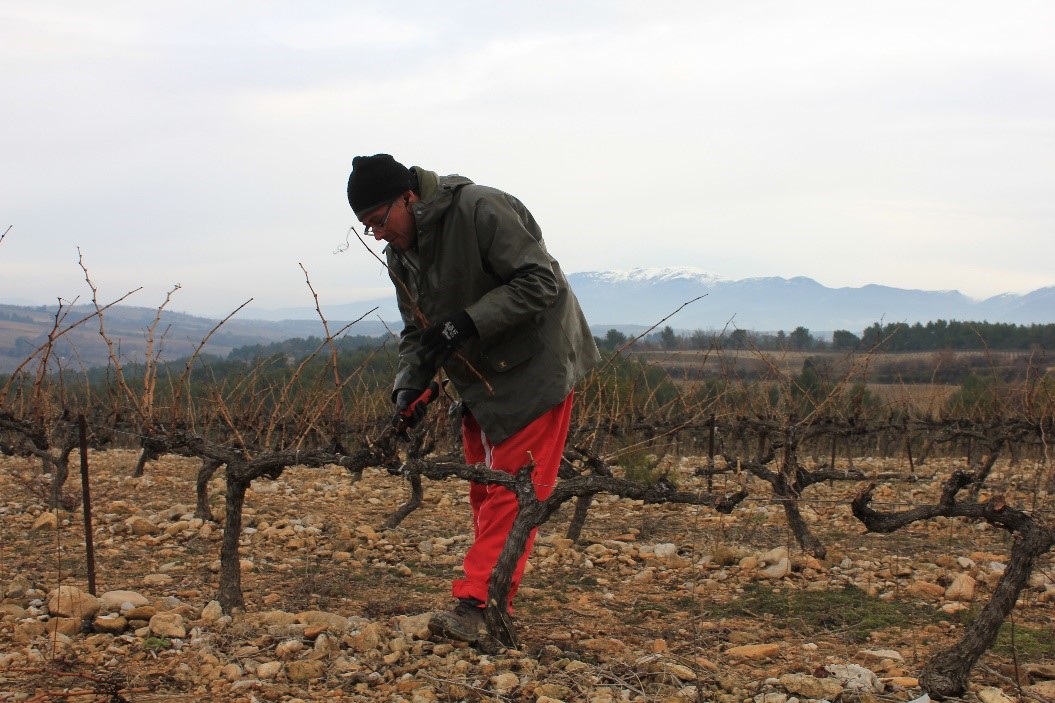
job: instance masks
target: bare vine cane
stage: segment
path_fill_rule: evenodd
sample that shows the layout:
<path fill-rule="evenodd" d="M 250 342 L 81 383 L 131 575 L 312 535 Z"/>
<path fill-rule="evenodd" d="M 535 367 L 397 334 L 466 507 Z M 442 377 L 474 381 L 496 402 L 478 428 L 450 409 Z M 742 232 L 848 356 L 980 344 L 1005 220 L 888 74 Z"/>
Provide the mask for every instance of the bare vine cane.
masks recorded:
<path fill-rule="evenodd" d="M 86 315 L 63 327 L 77 300 L 66 301 L 60 297 L 54 316 L 54 323 L 45 340 L 30 353 L 15 369 L 7 374 L 7 381 L 0 389 L 0 407 L 8 396 L 12 387 L 21 378 L 23 370 L 35 359 L 39 359 L 34 387 L 34 400 L 39 399 L 49 359 L 57 340 L 75 328 L 95 318 L 99 313 L 113 307 L 143 288 L 139 287 L 128 292 L 97 310 Z"/>
<path fill-rule="evenodd" d="M 188 390 L 189 397 L 189 379 L 195 362 L 200 356 L 202 349 L 217 330 L 251 302 L 254 298 L 250 298 L 241 304 L 209 330 L 188 358 L 184 370 L 175 384 L 176 391 L 172 401 L 172 406 L 176 415 L 181 410 L 183 399 L 182 395 L 184 390 Z"/>
<path fill-rule="evenodd" d="M 283 405 L 296 385 L 296 381 L 304 370 L 327 346 L 330 351 L 330 368 L 333 374 L 333 390 L 330 396 L 336 404 L 335 417 L 342 418 L 344 413 L 341 392 L 354 375 L 354 370 L 343 382 L 340 376 L 338 361 L 338 348 L 334 340 L 354 325 L 363 320 L 366 316 L 375 311 L 376 307 L 352 321 L 345 324 L 335 331 L 331 331 L 329 323 L 322 311 L 318 295 L 303 264 L 298 264 L 305 275 L 305 282 L 315 301 L 315 308 L 323 327 L 325 337 L 321 344 L 309 355 L 302 360 L 289 382 L 284 385 L 279 406 Z M 321 418 L 325 409 L 329 407 L 329 398 L 323 402 L 319 402 L 317 410 L 304 423 L 305 429 L 297 438 L 298 443 L 304 440 L 307 433 Z M 333 441 L 337 447 L 340 443 L 338 437 L 339 427 L 331 424 L 330 429 L 333 433 Z M 270 426 L 265 437 L 265 444 L 269 443 L 275 427 Z"/>
<path fill-rule="evenodd" d="M 626 349 L 634 344 L 639 339 L 644 337 L 661 324 L 676 314 L 689 305 L 702 299 L 710 294 L 703 294 L 683 303 L 677 308 L 666 316 L 658 321 L 639 335 L 633 337 L 617 349 L 605 363 L 593 373 L 599 374 L 607 368 L 612 362 L 616 358 Z"/>

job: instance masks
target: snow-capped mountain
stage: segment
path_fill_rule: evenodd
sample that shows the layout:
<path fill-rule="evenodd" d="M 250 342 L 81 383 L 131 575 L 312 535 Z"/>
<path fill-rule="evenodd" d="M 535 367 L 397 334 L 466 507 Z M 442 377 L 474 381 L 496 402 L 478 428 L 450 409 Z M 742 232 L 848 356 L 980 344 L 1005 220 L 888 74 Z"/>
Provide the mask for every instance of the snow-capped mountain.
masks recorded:
<path fill-rule="evenodd" d="M 738 280 L 725 279 L 690 267 L 574 273 L 568 277 L 593 327 L 615 327 L 628 324 L 651 325 L 698 296 L 707 296 L 685 307 L 666 323 L 677 329 L 722 329 L 730 320 L 735 327 L 753 330 L 791 330 L 800 325 L 815 331 L 849 330 L 858 333 L 873 322 L 924 322 L 937 319 L 1018 323 L 1055 323 L 1055 287 L 1042 288 L 1025 295 L 1002 294 L 979 302 L 957 291 L 908 290 L 878 285 L 858 287 L 828 288 L 807 277 L 763 277 Z"/>
<path fill-rule="evenodd" d="M 572 275 L 582 277 L 589 277 L 595 280 L 616 284 L 636 282 L 650 284 L 685 280 L 702 285 L 712 285 L 727 281 L 728 280 L 693 267 L 667 267 L 663 268 L 636 268 L 625 270 L 621 270 L 581 273 Z"/>

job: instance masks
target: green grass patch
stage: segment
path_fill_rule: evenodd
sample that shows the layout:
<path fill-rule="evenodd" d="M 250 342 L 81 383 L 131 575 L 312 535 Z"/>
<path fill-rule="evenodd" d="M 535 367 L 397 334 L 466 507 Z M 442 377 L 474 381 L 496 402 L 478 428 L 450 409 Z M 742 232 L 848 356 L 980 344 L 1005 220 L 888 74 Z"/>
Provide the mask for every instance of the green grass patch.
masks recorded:
<path fill-rule="evenodd" d="M 645 447 L 638 447 L 629 450 L 625 450 L 618 453 L 618 465 L 622 468 L 624 477 L 630 481 L 647 485 L 652 485 L 660 479 L 665 478 L 673 483 L 673 477 L 669 476 L 667 470 L 659 468 L 659 458 L 653 449 Z"/>
<path fill-rule="evenodd" d="M 990 649 L 993 653 L 1003 656 L 1016 656 L 1034 660 L 1047 660 L 1055 658 L 1055 631 L 1021 624 L 1014 624 L 1008 620 L 1001 624 L 997 637 Z M 980 604 L 973 604 L 969 608 L 954 614 L 953 620 L 968 628 L 976 619 L 981 609 Z"/>
<path fill-rule="evenodd" d="M 1050 660 L 1055 658 L 1055 632 L 1017 624 L 1013 626 L 1011 622 L 1004 622 L 992 647 L 992 651 L 998 654 L 1009 656 L 1015 655 L 1034 660 Z"/>
<path fill-rule="evenodd" d="M 142 643 L 143 648 L 149 651 L 157 652 L 161 650 L 167 649 L 172 646 L 171 642 L 168 638 L 156 636 L 147 636 Z"/>
<path fill-rule="evenodd" d="M 743 616 L 753 618 L 767 616 L 776 624 L 783 623 L 788 627 L 809 636 L 820 634 L 839 635 L 851 642 L 863 642 L 873 632 L 893 627 L 913 627 L 939 620 L 931 609 L 903 601 L 885 601 L 869 596 L 858 588 L 848 586 L 838 589 L 818 591 L 796 590 L 775 590 L 764 585 L 750 584 L 745 589 L 744 594 L 734 601 L 719 605 L 709 604 L 704 607 L 710 617 Z"/>
<path fill-rule="evenodd" d="M 688 611 L 700 610 L 699 599 L 692 596 L 682 595 L 684 596 L 677 596 L 671 600 L 671 605 L 674 609 Z"/>

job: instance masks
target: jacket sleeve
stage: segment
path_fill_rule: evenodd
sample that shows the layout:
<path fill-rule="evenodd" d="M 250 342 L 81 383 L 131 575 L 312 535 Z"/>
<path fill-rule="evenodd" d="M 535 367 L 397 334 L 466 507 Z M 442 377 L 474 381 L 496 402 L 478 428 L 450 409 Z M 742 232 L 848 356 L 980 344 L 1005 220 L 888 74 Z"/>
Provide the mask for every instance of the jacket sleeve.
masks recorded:
<path fill-rule="evenodd" d="M 528 320 L 554 303 L 559 293 L 559 285 L 538 227 L 528 210 L 516 199 L 504 194 L 493 194 L 480 198 L 474 205 L 473 217 L 480 254 L 484 262 L 503 284 L 491 290 L 466 308 L 482 339 L 499 334 Z"/>
<path fill-rule="evenodd" d="M 405 275 L 405 269 L 396 265 L 389 259 L 389 275 L 395 285 L 397 302 L 404 326 L 399 338 L 398 348 L 399 360 L 396 376 L 393 384 L 392 399 L 394 400 L 396 391 L 402 388 L 424 390 L 431 379 L 428 365 L 424 363 L 422 348 L 419 341 L 421 329 L 413 303 L 397 280 L 398 276 Z"/>

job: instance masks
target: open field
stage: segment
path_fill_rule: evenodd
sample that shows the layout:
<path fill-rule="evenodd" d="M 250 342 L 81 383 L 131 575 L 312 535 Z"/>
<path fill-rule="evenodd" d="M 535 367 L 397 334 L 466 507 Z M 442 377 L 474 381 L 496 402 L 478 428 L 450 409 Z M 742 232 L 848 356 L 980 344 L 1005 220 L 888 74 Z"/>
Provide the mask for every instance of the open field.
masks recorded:
<path fill-rule="evenodd" d="M 893 375 L 910 373 L 915 377 L 925 370 L 928 375 L 940 374 L 943 369 L 959 368 L 983 371 L 1004 369 L 1019 364 L 1041 363 L 1040 358 L 1028 351 L 962 351 L 892 352 L 796 351 L 741 350 L 701 351 L 633 351 L 631 356 L 645 362 L 662 366 L 678 376 L 691 377 L 725 376 L 727 372 L 734 372 L 744 377 L 764 377 L 773 373 L 794 374 L 800 372 L 805 361 L 811 358 L 822 367 L 842 375 L 867 373 Z M 1043 371 L 1051 367 L 1037 367 Z"/>
<path fill-rule="evenodd" d="M 382 530 L 381 523 L 409 495 L 405 483 L 381 470 L 368 470 L 360 481 L 337 468 L 287 470 L 277 481 L 257 480 L 248 496 L 241 552 L 247 612 L 229 621 L 206 607 L 216 594 L 220 528 L 192 518 L 196 461 L 165 456 L 138 479 L 129 478 L 137 454 L 124 450 L 91 454 L 99 593 L 122 588 L 140 593 L 150 604 L 121 632 L 81 631 L 80 623 L 48 616 L 43 594 L 61 584 L 85 587 L 80 512 L 61 512 L 57 528 L 49 528 L 34 477 L 40 465 L 23 459 L 0 458 L 0 580 L 8 594 L 0 614 L 0 701 L 84 683 L 39 671 L 110 672 L 138 691 L 130 700 L 292 701 L 298 700 L 513 701 L 679 701 L 746 701 L 822 697 L 814 672 L 826 665 L 855 664 L 877 675 L 880 684 L 868 700 L 909 701 L 921 695 L 913 679 L 924 661 L 956 640 L 992 590 L 1007 560 L 1010 537 L 982 523 L 943 519 L 917 524 L 890 535 L 867 535 L 848 507 L 858 483 L 835 482 L 814 486 L 802 497 L 806 519 L 830 551 L 823 562 L 801 553 L 766 485 L 745 474 L 714 477 L 718 493 L 746 485 L 751 496 L 729 515 L 682 505 L 651 505 L 599 495 L 579 545 L 562 538 L 571 512 L 567 506 L 543 527 L 516 608 L 521 650 L 490 656 L 427 636 L 419 614 L 449 606 L 448 588 L 472 535 L 464 482 L 425 483 L 425 503 L 395 530 Z M 1026 686 L 1055 678 L 1055 565 L 1049 552 L 1016 608 L 1012 627 L 973 673 L 971 700 L 987 685 L 1016 696 L 1015 676 Z M 1036 507 L 1051 519 L 1051 477 L 1034 463 L 1010 467 L 1000 461 L 989 483 L 1011 506 Z M 937 458 L 920 469 L 921 482 L 884 481 L 876 494 L 877 509 L 894 510 L 935 500 L 941 481 L 963 462 Z M 667 457 L 659 465 L 680 487 L 698 486 L 696 457 Z M 151 611 L 180 617 L 187 631 L 183 637 L 157 635 L 147 624 Z M 906 473 L 906 461 L 857 458 L 854 464 L 869 476 Z M 215 514 L 223 514 L 223 480 L 211 481 Z M 791 570 L 772 567 L 788 554 Z M 56 626 L 68 635 L 48 636 Z"/>
<path fill-rule="evenodd" d="M 895 408 L 912 408 L 924 414 L 937 416 L 958 387 L 954 385 L 942 384 L 866 384 L 867 390 L 875 395 L 883 405 Z"/>
<path fill-rule="evenodd" d="M 681 387 L 692 390 L 700 384 L 712 381 L 729 381 L 746 386 L 759 381 L 787 384 L 787 380 L 799 377 L 808 359 L 827 388 L 850 387 L 861 383 L 883 405 L 893 409 L 904 408 L 929 415 L 939 415 L 946 407 L 947 402 L 965 380 L 972 377 L 984 379 L 983 383 L 995 382 L 1011 387 L 1021 386 L 1028 375 L 1038 376 L 1051 371 L 1043 360 L 1028 352 L 909 352 L 864 354 L 828 351 L 785 351 L 777 352 L 741 350 L 701 352 L 684 351 L 662 352 L 633 352 L 633 358 L 662 369 Z"/>

